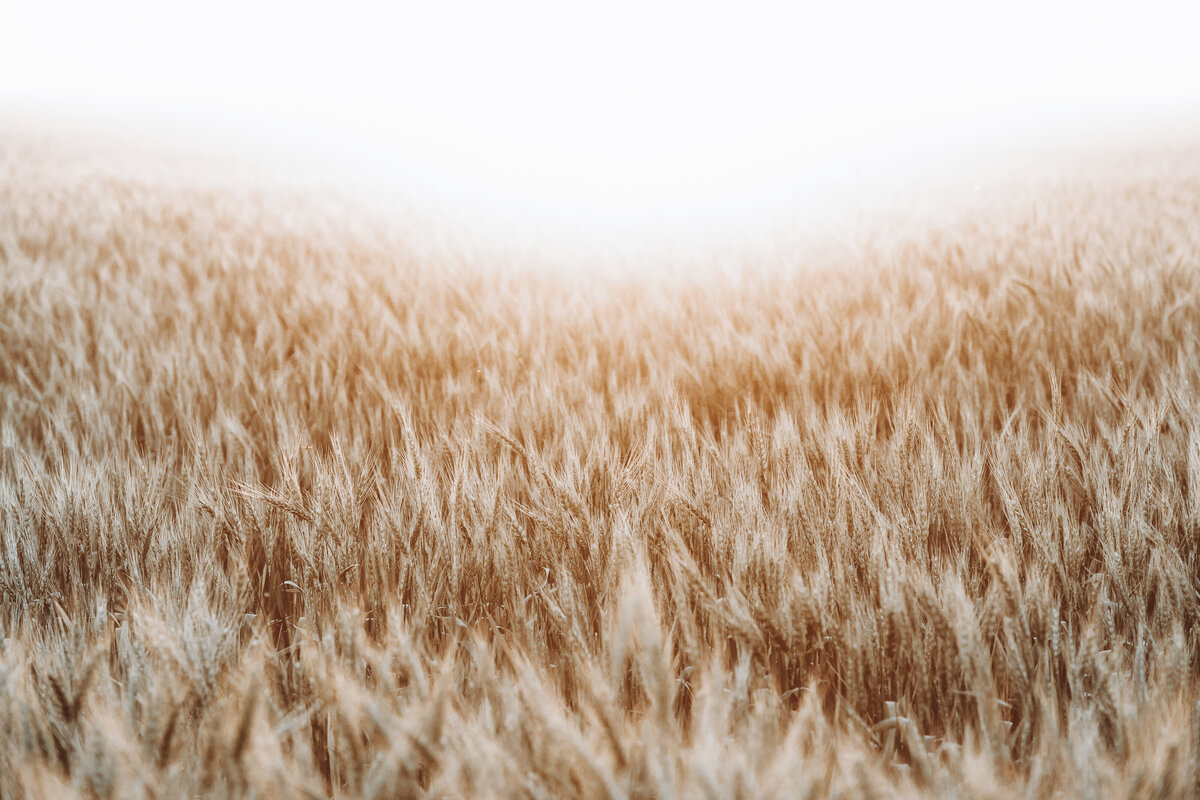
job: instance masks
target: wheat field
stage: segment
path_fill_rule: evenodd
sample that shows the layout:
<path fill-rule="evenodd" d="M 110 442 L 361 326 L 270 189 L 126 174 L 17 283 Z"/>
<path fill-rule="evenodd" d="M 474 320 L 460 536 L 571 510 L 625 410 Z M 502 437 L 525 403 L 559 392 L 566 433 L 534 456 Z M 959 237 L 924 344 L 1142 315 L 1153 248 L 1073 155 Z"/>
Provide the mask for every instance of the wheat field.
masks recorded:
<path fill-rule="evenodd" d="M 424 254 L 389 232 L 299 198 L 144 179 L 10 142 L 0 161 L 0 797 L 351 797 L 712 798 L 887 797 L 1193 797 L 1200 777 L 1200 154 L 1185 149 L 1145 155 L 904 236 L 705 274 L 586 276 Z"/>

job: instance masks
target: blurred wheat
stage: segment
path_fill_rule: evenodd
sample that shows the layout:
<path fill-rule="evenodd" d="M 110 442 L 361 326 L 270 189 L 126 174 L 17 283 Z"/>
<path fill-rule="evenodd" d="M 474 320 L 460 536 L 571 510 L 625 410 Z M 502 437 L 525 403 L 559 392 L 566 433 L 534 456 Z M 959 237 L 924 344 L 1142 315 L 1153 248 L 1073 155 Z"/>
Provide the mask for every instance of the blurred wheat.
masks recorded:
<path fill-rule="evenodd" d="M 1184 154 L 1048 193 L 1024 206 L 810 266 L 784 263 L 701 279 L 574 278 L 421 259 L 396 241 L 248 194 L 159 185 L 52 163 L 9 148 L 0 194 L 0 797 L 409 797 L 1194 796 L 1200 771 L 1200 640 L 1200 157 Z"/>

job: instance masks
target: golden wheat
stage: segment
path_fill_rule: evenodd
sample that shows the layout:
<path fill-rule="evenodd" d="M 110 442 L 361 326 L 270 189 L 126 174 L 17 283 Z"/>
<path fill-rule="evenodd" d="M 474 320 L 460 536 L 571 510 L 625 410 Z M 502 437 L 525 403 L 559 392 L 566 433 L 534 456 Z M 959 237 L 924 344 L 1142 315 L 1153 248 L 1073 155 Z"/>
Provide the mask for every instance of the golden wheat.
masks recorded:
<path fill-rule="evenodd" d="M 1047 191 L 1025 204 L 856 252 L 687 279 L 585 278 L 428 259 L 397 238 L 259 194 L 134 180 L 47 151 L 7 145 L 0 192 L 0 797 L 408 797 L 1194 796 L 1200 776 L 1196 625 L 1200 610 L 1200 157 L 1183 151 Z"/>

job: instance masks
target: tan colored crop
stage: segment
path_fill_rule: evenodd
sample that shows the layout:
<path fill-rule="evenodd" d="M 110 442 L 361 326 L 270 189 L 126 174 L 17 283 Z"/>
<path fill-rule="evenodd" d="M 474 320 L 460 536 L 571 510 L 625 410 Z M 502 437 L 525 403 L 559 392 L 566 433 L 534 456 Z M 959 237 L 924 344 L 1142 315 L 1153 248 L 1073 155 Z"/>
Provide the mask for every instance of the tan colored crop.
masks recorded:
<path fill-rule="evenodd" d="M 1026 205 L 821 261 L 761 264 L 736 277 L 574 278 L 495 265 L 431 263 L 385 233 L 349 232 L 301 203 L 276 208 L 259 196 L 121 179 L 6 149 L 0 194 L 0 797 L 164 797 L 1189 797 L 1197 791 L 1200 504 L 1200 158 L 1181 152 L 1046 192 Z"/>

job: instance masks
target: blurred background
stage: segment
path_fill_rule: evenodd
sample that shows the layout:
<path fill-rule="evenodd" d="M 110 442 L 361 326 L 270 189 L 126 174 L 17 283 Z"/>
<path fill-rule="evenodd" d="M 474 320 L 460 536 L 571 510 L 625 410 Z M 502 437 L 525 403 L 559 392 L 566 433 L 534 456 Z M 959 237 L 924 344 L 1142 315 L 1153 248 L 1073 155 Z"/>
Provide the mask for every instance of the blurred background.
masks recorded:
<path fill-rule="evenodd" d="M 901 200 L 914 187 L 972 183 L 1012 170 L 1020 154 L 1158 134 L 1178 122 L 1186 133 L 1200 108 L 1200 6 L 1151 2 L 1110 8 L 1094 3 L 842 2 L 838 3 L 528 2 L 311 3 L 250 0 L 173 3 L 160 0 L 0 0 L 0 125 L 40 125 L 187 153 L 230 153 L 294 176 L 341 183 L 414 203 L 480 234 L 547 247 L 590 248 L 628 244 L 739 241 Z"/>

